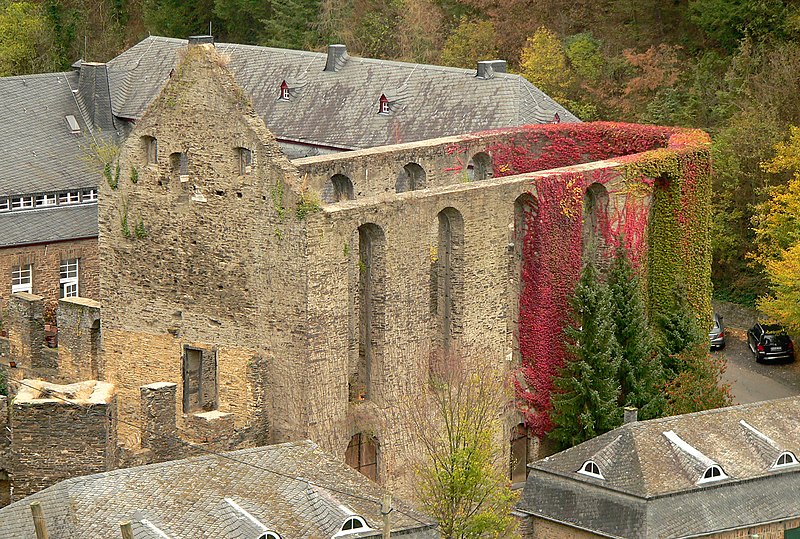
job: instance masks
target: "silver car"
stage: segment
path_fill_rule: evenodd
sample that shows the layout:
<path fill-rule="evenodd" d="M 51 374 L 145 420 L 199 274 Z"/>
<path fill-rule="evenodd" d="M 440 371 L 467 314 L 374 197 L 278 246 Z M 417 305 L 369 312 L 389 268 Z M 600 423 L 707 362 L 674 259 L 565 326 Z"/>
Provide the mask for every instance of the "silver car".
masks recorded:
<path fill-rule="evenodd" d="M 723 349 L 725 346 L 725 334 L 723 320 L 722 316 L 714 312 L 713 319 L 713 324 L 711 330 L 709 331 L 710 345 L 711 349 Z"/>

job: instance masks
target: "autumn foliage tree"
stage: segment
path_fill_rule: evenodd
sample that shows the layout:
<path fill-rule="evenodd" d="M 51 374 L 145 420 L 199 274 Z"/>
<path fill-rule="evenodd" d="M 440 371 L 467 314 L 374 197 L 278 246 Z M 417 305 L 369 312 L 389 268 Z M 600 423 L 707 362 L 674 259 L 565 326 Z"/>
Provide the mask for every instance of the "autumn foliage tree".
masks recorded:
<path fill-rule="evenodd" d="M 441 537 L 448 539 L 494 539 L 518 537 L 515 518 L 511 514 L 517 497 L 511 490 L 501 453 L 494 443 L 500 413 L 510 405 L 511 396 L 503 381 L 492 376 L 491 371 L 474 363 L 465 355 L 451 351 L 435 358 L 430 381 L 425 393 L 429 406 L 421 406 L 419 401 L 409 402 L 406 407 L 414 427 L 413 437 L 419 454 L 418 477 L 415 487 L 423 509 L 438 521 Z"/>

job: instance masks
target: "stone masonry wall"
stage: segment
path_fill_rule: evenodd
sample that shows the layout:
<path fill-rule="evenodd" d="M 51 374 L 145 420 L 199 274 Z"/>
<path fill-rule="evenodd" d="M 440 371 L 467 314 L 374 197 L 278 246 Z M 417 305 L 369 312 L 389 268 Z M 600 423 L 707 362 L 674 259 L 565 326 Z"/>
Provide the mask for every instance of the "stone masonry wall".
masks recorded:
<path fill-rule="evenodd" d="M 58 366 L 61 376 L 73 381 L 89 379 L 99 379 L 100 375 L 99 357 L 100 353 L 100 304 L 94 300 L 83 298 L 67 298 L 59 301 L 57 316 L 57 325 L 59 329 L 58 352 Z"/>
<path fill-rule="evenodd" d="M 119 386 L 121 418 L 138 423 L 140 411 L 138 403 L 138 387 L 160 381 L 178 383 L 176 416 L 184 429 L 192 430 L 190 418 L 183 415 L 183 358 L 185 346 L 216 350 L 219 388 L 217 397 L 219 411 L 233 413 L 236 426 L 254 439 L 292 440 L 302 435 L 302 401 L 296 387 L 305 377 L 298 368 L 304 347 L 304 223 L 296 217 L 300 179 L 213 50 L 200 45 L 184 51 L 184 61 L 123 146 L 120 159 L 122 173 L 117 190 L 103 183 L 100 196 L 100 251 L 104 271 L 101 279 L 104 377 Z M 241 147 L 251 151 L 252 163 L 246 171 L 241 165 Z M 154 162 L 145 145 L 157 139 L 158 157 Z M 137 436 L 136 430 L 121 424 L 124 439 Z M 267 420 L 273 417 L 285 418 L 274 425 Z M 274 370 L 283 374 L 279 377 L 266 375 Z M 135 234 L 137 224 L 145 234 Z"/>
<path fill-rule="evenodd" d="M 32 293 L 56 301 L 60 296 L 60 267 L 61 261 L 75 258 L 79 258 L 79 296 L 97 299 L 99 295 L 99 275 L 100 271 L 96 237 L 69 241 L 5 248 L 0 249 L 0 309 L 4 306 L 10 297 L 12 268 L 16 266 L 32 264 Z"/>
<path fill-rule="evenodd" d="M 79 475 L 97 473 L 112 469 L 116 466 L 116 399 L 111 388 L 99 382 L 91 382 L 70 386 L 58 386 L 42 385 L 49 390 L 68 388 L 61 392 L 55 392 L 68 399 L 75 391 L 83 392 L 88 391 L 89 395 L 74 399 L 70 398 L 71 402 L 49 397 L 47 393 L 23 387 L 11 406 L 11 454 L 14 489 L 13 498 L 17 500 L 62 480 Z M 93 399 L 89 396 L 96 389 L 103 392 L 102 397 Z M 42 384 L 27 379 L 28 384 Z"/>

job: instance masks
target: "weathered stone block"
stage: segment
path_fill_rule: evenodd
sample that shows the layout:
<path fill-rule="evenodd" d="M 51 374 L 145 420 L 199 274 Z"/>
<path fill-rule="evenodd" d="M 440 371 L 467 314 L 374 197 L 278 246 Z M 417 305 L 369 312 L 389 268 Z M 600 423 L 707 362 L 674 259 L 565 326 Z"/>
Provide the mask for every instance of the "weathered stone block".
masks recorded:
<path fill-rule="evenodd" d="M 57 316 L 58 336 L 58 367 L 61 375 L 73 380 L 88 379 L 96 379 L 102 377 L 102 370 L 99 365 L 100 337 L 100 302 L 85 298 L 76 297 L 60 299 Z"/>
<path fill-rule="evenodd" d="M 150 449 L 153 453 L 153 462 L 159 462 L 179 458 L 183 455 L 181 442 L 178 437 L 175 411 L 176 407 L 176 394 L 177 384 L 169 382 L 159 382 L 140 387 L 141 413 L 143 421 L 141 437 L 141 445 L 143 449 Z"/>

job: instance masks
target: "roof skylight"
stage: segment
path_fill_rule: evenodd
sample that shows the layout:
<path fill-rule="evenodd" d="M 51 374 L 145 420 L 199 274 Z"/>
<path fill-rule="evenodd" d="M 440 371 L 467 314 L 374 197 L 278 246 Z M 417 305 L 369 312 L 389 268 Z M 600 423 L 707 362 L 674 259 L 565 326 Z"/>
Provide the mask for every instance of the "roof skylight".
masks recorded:
<path fill-rule="evenodd" d="M 66 115 L 65 120 L 67 123 L 71 134 L 80 134 L 81 130 L 80 126 L 76 119 L 74 115 Z"/>

